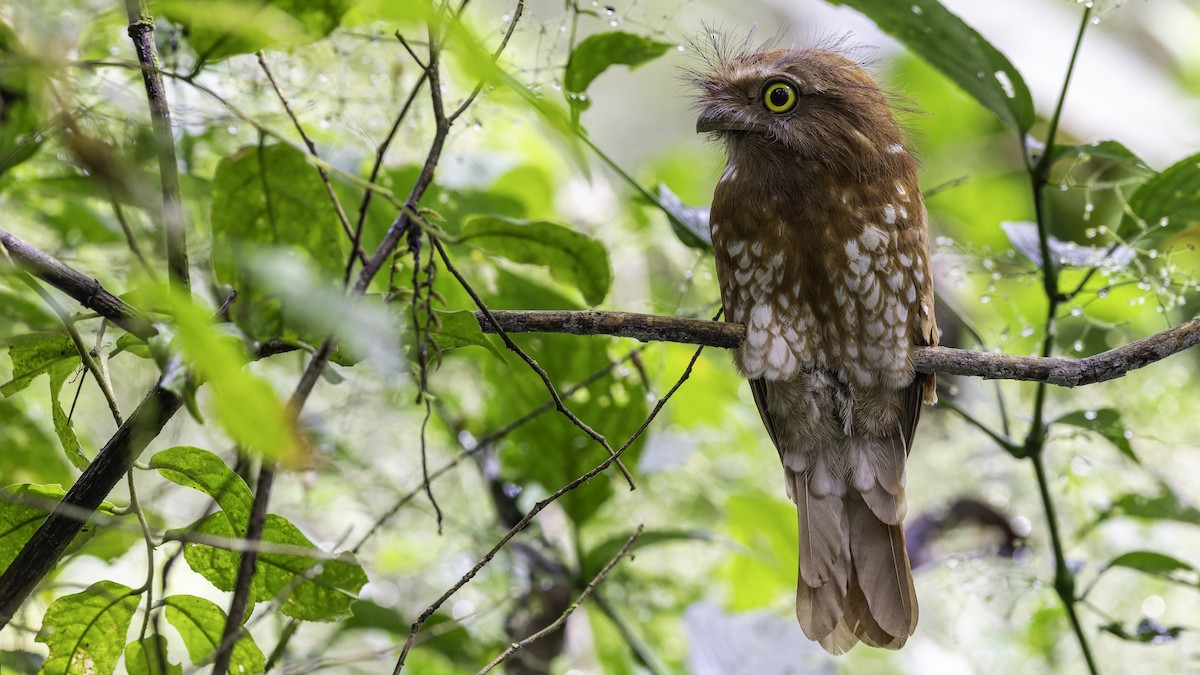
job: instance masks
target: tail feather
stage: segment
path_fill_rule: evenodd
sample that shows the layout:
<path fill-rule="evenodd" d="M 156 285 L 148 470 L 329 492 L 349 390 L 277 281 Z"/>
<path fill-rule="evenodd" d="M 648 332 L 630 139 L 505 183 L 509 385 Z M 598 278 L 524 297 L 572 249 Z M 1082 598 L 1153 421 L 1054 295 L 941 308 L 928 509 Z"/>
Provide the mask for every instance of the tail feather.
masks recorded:
<path fill-rule="evenodd" d="M 865 494 L 851 488 L 845 495 L 816 495 L 808 483 L 808 472 L 797 473 L 785 468 L 790 487 L 789 492 L 797 504 L 800 547 L 799 577 L 797 587 L 797 616 L 805 635 L 833 654 L 845 653 L 860 640 L 868 645 L 890 649 L 899 649 L 916 628 L 918 609 L 902 528 L 904 494 L 892 495 L 878 482 Z"/>
<path fill-rule="evenodd" d="M 915 628 L 917 617 L 917 606 L 911 571 L 905 548 L 903 530 L 899 525 L 890 525 L 881 521 L 866 504 L 853 496 L 849 496 L 846 501 L 850 524 L 850 545 L 856 580 L 867 605 L 867 612 L 887 634 L 899 639 L 901 645 Z"/>
<path fill-rule="evenodd" d="M 805 475 L 785 469 L 797 507 L 800 554 L 797 590 L 797 617 L 806 636 L 813 640 L 819 640 L 830 634 L 835 628 L 843 613 L 851 568 L 848 512 L 843 507 L 843 497 L 836 495 L 817 495 L 810 489 Z"/>

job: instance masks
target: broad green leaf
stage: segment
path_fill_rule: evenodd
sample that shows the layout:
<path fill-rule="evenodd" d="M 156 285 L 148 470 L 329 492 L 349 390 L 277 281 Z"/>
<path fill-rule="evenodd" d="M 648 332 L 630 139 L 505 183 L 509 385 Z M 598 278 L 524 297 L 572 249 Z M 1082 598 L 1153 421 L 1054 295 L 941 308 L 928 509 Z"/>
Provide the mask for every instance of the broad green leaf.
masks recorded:
<path fill-rule="evenodd" d="M 190 446 L 179 446 L 156 453 L 150 460 L 149 466 L 174 483 L 201 491 L 213 498 L 234 527 L 244 527 L 249 517 L 253 502 L 253 494 L 242 478 L 237 474 L 219 457 L 210 451 Z"/>
<path fill-rule="evenodd" d="M 42 407 L 29 396 L 26 400 L 0 398 L 0 427 L 3 439 L 3 450 L 0 454 L 0 474 L 5 482 L 24 483 L 60 483 L 72 481 L 77 473 L 59 453 L 46 450 L 54 447 L 55 439 L 43 427 L 42 420 L 29 412 Z"/>
<path fill-rule="evenodd" d="M 943 73 L 1013 130 L 1022 133 L 1029 130 L 1035 119 L 1031 96 L 1023 78 L 1007 58 L 978 33 L 936 0 L 829 0 L 832 4 L 850 6 L 868 16 L 885 32 L 891 35 Z"/>
<path fill-rule="evenodd" d="M 125 666 L 129 675 L 182 675 L 183 670 L 180 664 L 173 664 L 168 659 L 168 645 L 165 637 L 161 635 L 151 635 L 145 638 L 133 641 L 126 646 L 125 653 Z"/>
<path fill-rule="evenodd" d="M 453 311 L 435 310 L 433 312 L 433 323 L 429 330 L 429 334 L 441 350 L 467 346 L 478 346 L 482 347 L 503 361 L 504 357 L 502 352 L 483 331 L 473 312 L 465 310 Z M 421 325 L 422 334 L 426 327 L 425 315 L 419 312 L 417 318 Z"/>
<path fill-rule="evenodd" d="M 47 610 L 36 640 L 47 645 L 50 654 L 42 666 L 41 673 L 71 675 L 106 675 L 115 671 L 117 663 L 124 649 L 126 636 L 133 614 L 139 605 L 139 595 L 132 595 L 129 587 L 110 581 L 99 581 L 82 592 L 62 597 L 53 602 Z"/>
<path fill-rule="evenodd" d="M 1148 575 L 1192 586 L 1200 586 L 1196 568 L 1185 562 L 1168 555 L 1151 551 L 1133 551 L 1118 556 L 1107 564 L 1105 568 L 1121 567 L 1138 571 Z"/>
<path fill-rule="evenodd" d="M 183 26 L 188 40 L 197 54 L 211 61 L 270 48 L 276 49 L 300 46 L 321 39 L 338 26 L 342 16 L 353 3 L 348 0 L 167 0 L 159 2 L 160 12 L 172 21 Z"/>
<path fill-rule="evenodd" d="M 176 294 L 165 294 L 163 299 L 174 318 L 175 341 L 201 380 L 206 381 L 213 390 L 212 402 L 217 420 L 229 436 L 246 448 L 271 458 L 294 459 L 300 450 L 292 431 L 291 420 L 279 396 L 269 382 L 245 369 L 248 359 L 239 341 L 233 341 L 226 330 L 212 323 L 209 311 Z"/>
<path fill-rule="evenodd" d="M 220 607 L 208 600 L 190 595 L 171 595 L 163 599 L 167 621 L 178 631 L 194 664 L 203 665 L 211 662 L 220 643 L 228 616 Z M 242 634 L 232 649 L 229 672 L 246 674 L 261 673 L 265 668 L 265 658 L 248 631 Z"/>
<path fill-rule="evenodd" d="M 246 146 L 218 164 L 213 181 L 211 217 L 213 232 L 212 265 L 219 281 L 237 290 L 238 298 L 230 309 L 235 321 L 250 337 L 260 341 L 282 337 L 290 306 L 267 289 L 251 272 L 256 256 L 266 249 L 276 249 L 282 254 L 310 261 L 311 267 L 330 279 L 341 279 L 345 260 L 343 245 L 346 238 L 320 177 L 301 152 L 287 145 Z"/>
<path fill-rule="evenodd" d="M 545 266 L 555 280 L 576 287 L 589 305 L 594 306 L 602 302 L 611 287 L 612 273 L 607 250 L 599 241 L 563 225 L 547 221 L 524 221 L 496 215 L 486 215 L 470 219 L 462 229 L 461 241 L 515 262 Z"/>
<path fill-rule="evenodd" d="M 1078 411 L 1064 415 L 1055 420 L 1054 423 L 1066 424 L 1090 430 L 1099 434 L 1109 441 L 1125 456 L 1139 465 L 1140 461 L 1134 452 L 1127 436 L 1127 431 L 1121 419 L 1120 411 L 1110 408 L 1096 410 Z"/>
<path fill-rule="evenodd" d="M 585 554 L 581 565 L 583 576 L 590 579 L 618 553 L 628 539 L 626 535 L 619 535 L 603 541 Z M 709 532 L 694 530 L 653 530 L 643 532 L 629 549 L 633 551 L 658 544 L 686 541 L 709 541 L 712 537 Z"/>
<path fill-rule="evenodd" d="M 5 570 L 48 515 L 67 493 L 60 485 L 19 484 L 0 488 L 0 571 Z M 94 533 L 94 524 L 86 524 L 72 543 L 70 551 L 76 549 Z M 115 506 L 109 502 L 102 502 L 97 511 L 111 515 Z"/>
<path fill-rule="evenodd" d="M 726 509 L 726 531 L 739 546 L 726 564 L 722 574 L 731 592 L 728 609 L 742 611 L 765 606 L 793 587 L 797 580 L 796 558 L 798 547 L 795 507 L 786 501 L 761 495 L 746 494 L 729 497 Z"/>
<path fill-rule="evenodd" d="M 298 551 L 310 551 L 311 555 L 260 551 L 251 596 L 253 602 L 265 601 L 288 592 L 279 610 L 285 615 L 307 621 L 336 621 L 351 615 L 350 606 L 367 579 L 362 567 L 348 555 L 329 560 L 297 527 L 281 516 L 269 514 L 264 522 L 262 542 L 293 547 Z M 223 591 L 233 591 L 241 553 L 196 543 L 188 543 L 185 547 L 185 559 L 191 568 Z M 215 537 L 232 539 L 237 537 L 224 514 L 214 513 L 193 524 L 188 531 Z M 244 523 L 237 532 L 246 531 Z"/>
<path fill-rule="evenodd" d="M 16 335 L 0 340 L 0 348 L 7 348 L 12 364 L 12 380 L 0 386 L 0 395 L 7 397 L 19 392 L 24 389 L 38 376 L 63 363 L 79 364 L 79 356 L 70 337 L 61 333 L 44 332 Z"/>
<path fill-rule="evenodd" d="M 140 358 L 148 359 L 152 358 L 150 346 L 144 341 L 129 333 L 125 333 L 120 336 L 116 342 L 118 350 L 130 353 Z"/>
<path fill-rule="evenodd" d="M 1135 214 L 1151 228 L 1161 228 L 1168 233 L 1177 233 L 1200 221 L 1200 154 L 1195 154 L 1180 161 L 1148 181 L 1139 188 L 1130 199 L 1130 206 Z"/>
<path fill-rule="evenodd" d="M 618 31 L 612 31 L 589 36 L 577 45 L 570 56 L 564 75 L 564 92 L 572 106 L 586 108 L 589 102 L 581 97 L 593 80 L 612 65 L 626 65 L 633 69 L 660 56 L 671 48 L 671 44 L 653 40 L 639 35 Z"/>

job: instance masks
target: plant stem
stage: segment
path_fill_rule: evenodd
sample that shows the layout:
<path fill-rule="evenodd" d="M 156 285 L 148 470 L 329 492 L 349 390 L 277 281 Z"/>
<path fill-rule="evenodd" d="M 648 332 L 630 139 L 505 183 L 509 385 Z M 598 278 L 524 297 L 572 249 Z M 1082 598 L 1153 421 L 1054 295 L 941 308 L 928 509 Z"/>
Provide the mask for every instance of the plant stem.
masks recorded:
<path fill-rule="evenodd" d="M 1085 32 L 1090 22 L 1091 6 L 1087 5 L 1084 10 L 1060 94 L 1049 124 L 1043 152 L 1036 164 L 1029 164 L 1029 152 L 1025 153 L 1031 181 L 1042 263 L 1043 289 L 1047 299 L 1046 328 L 1042 348 L 1042 357 L 1050 357 L 1054 350 L 1057 310 L 1064 297 L 1059 289 L 1056 262 L 1051 258 L 1045 192 L 1055 155 L 1054 147 L 1062 112 Z M 1050 494 L 1043 456 L 1047 433 L 1047 425 L 1045 421 L 1046 383 L 1039 383 L 1036 391 L 1031 425 L 1022 452 L 1033 464 L 1055 559 L 1054 587 L 1063 604 L 1090 674 L 1097 675 L 1099 671 L 1091 652 L 1087 638 L 1076 612 L 1075 579 L 1066 562 L 1054 503 Z M 1022 142 L 1028 151 L 1027 141 L 1023 138 Z"/>

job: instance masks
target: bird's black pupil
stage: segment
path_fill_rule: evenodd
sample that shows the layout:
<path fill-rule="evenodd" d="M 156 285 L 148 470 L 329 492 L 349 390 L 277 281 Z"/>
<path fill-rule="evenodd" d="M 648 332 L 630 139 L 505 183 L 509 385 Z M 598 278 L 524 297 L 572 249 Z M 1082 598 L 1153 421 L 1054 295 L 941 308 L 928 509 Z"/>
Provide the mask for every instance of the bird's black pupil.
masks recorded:
<path fill-rule="evenodd" d="M 772 105 L 776 107 L 783 107 L 788 104 L 790 97 L 788 89 L 783 86 L 775 86 L 769 93 L 769 98 Z"/>

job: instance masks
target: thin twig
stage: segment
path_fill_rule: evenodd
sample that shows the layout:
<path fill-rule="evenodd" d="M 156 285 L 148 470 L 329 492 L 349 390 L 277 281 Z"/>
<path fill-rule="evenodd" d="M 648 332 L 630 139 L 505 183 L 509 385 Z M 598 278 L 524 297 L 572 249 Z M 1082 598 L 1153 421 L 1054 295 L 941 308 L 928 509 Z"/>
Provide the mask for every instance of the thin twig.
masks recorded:
<path fill-rule="evenodd" d="M 422 626 L 445 602 L 482 570 L 507 543 L 527 526 L 541 511 L 564 495 L 603 472 L 636 442 L 670 399 L 690 376 L 694 366 L 704 348 L 700 346 L 695 352 L 680 377 L 667 393 L 661 397 L 647 417 L 626 442 L 615 453 L 590 470 L 535 504 L 525 516 L 519 521 L 465 574 L 450 588 L 424 610 L 413 624 L 399 656 L 393 675 L 399 674 Z"/>
<path fill-rule="evenodd" d="M 601 569 L 587 585 L 574 602 L 554 621 L 540 630 L 519 642 L 510 644 L 504 651 L 483 668 L 475 675 L 483 675 L 495 668 L 521 649 L 559 629 L 567 619 L 588 597 L 624 556 L 629 554 L 632 546 L 643 530 L 643 525 L 639 524 L 635 530 L 620 549 Z"/>
<path fill-rule="evenodd" d="M 319 154 L 314 143 L 307 134 L 284 94 L 267 62 L 262 51 L 257 51 L 256 56 L 261 68 L 266 75 L 282 105 L 312 157 L 318 158 Z M 338 220 L 353 246 L 352 253 L 365 263 L 366 259 L 365 253 L 359 248 L 356 235 L 329 178 L 328 174 L 322 166 L 314 165 L 333 207 Z"/>
<path fill-rule="evenodd" d="M 446 267 L 469 295 L 487 321 L 490 328 L 499 335 L 507 347 L 519 356 L 542 380 L 555 402 L 556 409 L 586 434 L 602 446 L 616 462 L 632 491 L 635 487 L 632 475 L 619 459 L 606 438 L 594 430 L 571 411 L 557 391 L 545 370 L 523 350 L 514 343 L 475 290 L 456 268 L 439 240 L 430 237 Z"/>

